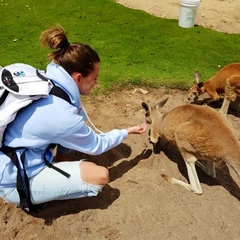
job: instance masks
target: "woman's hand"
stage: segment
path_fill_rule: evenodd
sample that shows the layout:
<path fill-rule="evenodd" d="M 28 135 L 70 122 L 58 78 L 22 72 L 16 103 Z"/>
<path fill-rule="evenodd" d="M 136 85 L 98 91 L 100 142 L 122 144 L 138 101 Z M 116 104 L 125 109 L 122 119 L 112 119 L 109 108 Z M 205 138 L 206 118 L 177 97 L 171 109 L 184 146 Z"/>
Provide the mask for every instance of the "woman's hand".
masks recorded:
<path fill-rule="evenodd" d="M 128 134 L 141 134 L 145 132 L 147 128 L 147 124 L 146 123 L 142 123 L 142 124 L 135 126 L 127 128 Z"/>

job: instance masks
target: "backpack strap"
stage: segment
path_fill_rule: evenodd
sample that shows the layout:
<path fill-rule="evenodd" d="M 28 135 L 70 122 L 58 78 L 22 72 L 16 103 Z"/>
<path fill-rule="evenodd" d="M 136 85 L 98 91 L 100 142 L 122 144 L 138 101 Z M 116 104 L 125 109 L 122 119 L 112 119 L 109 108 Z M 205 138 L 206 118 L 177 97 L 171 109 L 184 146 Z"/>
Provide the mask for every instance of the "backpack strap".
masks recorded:
<path fill-rule="evenodd" d="M 6 99 L 9 93 L 9 91 L 5 90 L 3 94 L 0 99 L 0 107 Z"/>
<path fill-rule="evenodd" d="M 70 105 L 71 103 L 70 99 L 67 93 L 62 89 L 61 88 L 54 85 L 51 90 L 50 93 L 51 94 L 63 99 L 64 100 L 68 102 Z"/>
<path fill-rule="evenodd" d="M 19 196 L 20 200 L 20 204 L 19 207 L 24 210 L 27 211 L 27 209 L 29 213 L 33 212 L 38 213 L 40 209 L 42 209 L 45 205 L 45 203 L 41 204 L 35 204 L 35 205 L 31 203 L 30 194 L 29 182 L 25 168 L 23 168 L 24 174 L 24 179 L 22 178 L 19 165 L 18 158 L 16 152 L 17 151 L 13 148 L 5 146 L 2 146 L 1 151 L 10 158 L 16 167 L 17 169 L 17 189 Z M 22 164 L 24 164 L 25 152 L 27 150 L 23 150 L 25 151 L 21 154 L 21 160 Z"/>
<path fill-rule="evenodd" d="M 51 82 L 53 85 L 52 90 L 51 88 L 50 94 L 54 95 L 63 99 L 69 103 L 70 105 L 71 103 L 70 99 L 68 95 L 64 90 L 59 87 L 55 86 L 52 80 L 42 75 L 39 71 L 40 70 L 36 70 L 36 75 L 41 79 L 44 81 L 51 81 Z"/>
<path fill-rule="evenodd" d="M 11 159 L 18 171 L 17 172 L 17 190 L 19 194 L 20 200 L 20 206 L 24 208 L 29 206 L 29 196 L 26 196 L 29 194 L 26 194 L 23 188 L 23 180 L 21 176 L 20 169 L 18 161 L 18 158 L 15 150 L 14 150 L 10 147 L 6 146 L 2 146 L 1 151 Z M 24 168 L 24 177 L 26 177 L 26 173 Z M 29 185 L 28 182 L 26 183 L 27 187 Z M 22 154 L 21 156 L 21 162 L 22 160 Z M 23 155 L 25 155 L 24 152 Z M 26 179 L 25 180 L 26 182 Z M 28 187 L 27 188 L 28 190 Z"/>

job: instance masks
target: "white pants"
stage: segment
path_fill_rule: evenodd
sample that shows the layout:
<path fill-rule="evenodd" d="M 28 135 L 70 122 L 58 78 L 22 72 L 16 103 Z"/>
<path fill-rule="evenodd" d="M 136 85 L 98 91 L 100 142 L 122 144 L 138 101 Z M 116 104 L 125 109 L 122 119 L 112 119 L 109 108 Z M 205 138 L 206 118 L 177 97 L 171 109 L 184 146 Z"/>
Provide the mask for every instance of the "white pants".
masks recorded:
<path fill-rule="evenodd" d="M 80 172 L 81 163 L 83 160 L 79 161 L 53 163 L 54 165 L 63 170 L 71 175 L 69 179 L 55 170 L 47 167 L 43 169 L 40 173 L 33 177 L 29 179 L 30 192 L 32 204 L 38 204 L 47 202 L 55 200 L 62 200 L 79 198 L 86 197 L 96 196 L 102 189 L 104 185 L 95 185 L 89 184 L 85 182 L 81 179 Z M 4 201 L 13 203 L 19 205 L 20 201 L 18 192 L 16 188 L 5 188 L 0 190 L 0 196 Z"/>

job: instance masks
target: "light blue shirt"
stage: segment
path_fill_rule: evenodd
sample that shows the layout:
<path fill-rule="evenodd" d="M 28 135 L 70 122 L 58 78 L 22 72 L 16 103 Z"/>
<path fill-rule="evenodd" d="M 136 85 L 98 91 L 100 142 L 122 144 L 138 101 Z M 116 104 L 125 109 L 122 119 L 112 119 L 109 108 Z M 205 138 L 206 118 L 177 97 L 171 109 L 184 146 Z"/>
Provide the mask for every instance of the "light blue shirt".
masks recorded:
<path fill-rule="evenodd" d="M 84 112 L 78 111 L 81 107 L 80 94 L 76 84 L 69 74 L 60 66 L 52 62 L 47 67 L 46 76 L 53 80 L 56 85 L 61 87 L 70 97 L 72 105 L 62 99 L 52 95 L 47 98 L 43 98 L 34 102 L 19 112 L 14 121 L 8 125 L 5 136 L 4 145 L 12 147 L 23 147 L 27 148 L 25 160 L 25 168 L 29 178 L 34 176 L 40 172 L 45 166 L 44 155 L 50 163 L 53 159 L 53 154 L 51 150 L 47 150 L 49 144 L 53 143 L 62 145 L 64 147 L 92 155 L 98 155 L 103 153 L 118 145 L 129 136 L 126 129 L 121 130 L 115 129 L 104 134 L 96 134 L 91 128 L 86 125 Z M 0 152 L 0 187 L 12 187 L 16 185 L 16 181 L 17 169 L 9 158 Z M 19 157 L 23 149 L 21 149 L 16 151 Z M 21 162 L 19 161 L 21 167 Z"/>

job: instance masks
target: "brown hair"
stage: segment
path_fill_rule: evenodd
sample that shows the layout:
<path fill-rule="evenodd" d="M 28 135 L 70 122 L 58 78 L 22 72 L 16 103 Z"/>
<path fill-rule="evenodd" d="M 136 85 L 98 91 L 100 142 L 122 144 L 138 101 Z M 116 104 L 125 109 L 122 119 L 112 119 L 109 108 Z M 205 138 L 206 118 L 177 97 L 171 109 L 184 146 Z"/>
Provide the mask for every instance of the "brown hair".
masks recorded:
<path fill-rule="evenodd" d="M 47 46 L 53 49 L 57 50 L 53 52 L 48 55 L 49 59 L 53 61 L 64 68 L 70 75 L 74 72 L 79 72 L 85 77 L 91 72 L 93 71 L 93 64 L 101 61 L 96 51 L 92 49 L 89 45 L 80 43 L 76 43 L 70 44 L 65 31 L 61 25 L 56 25 L 56 27 L 52 27 L 42 32 L 40 37 L 41 45 L 45 47 Z"/>

